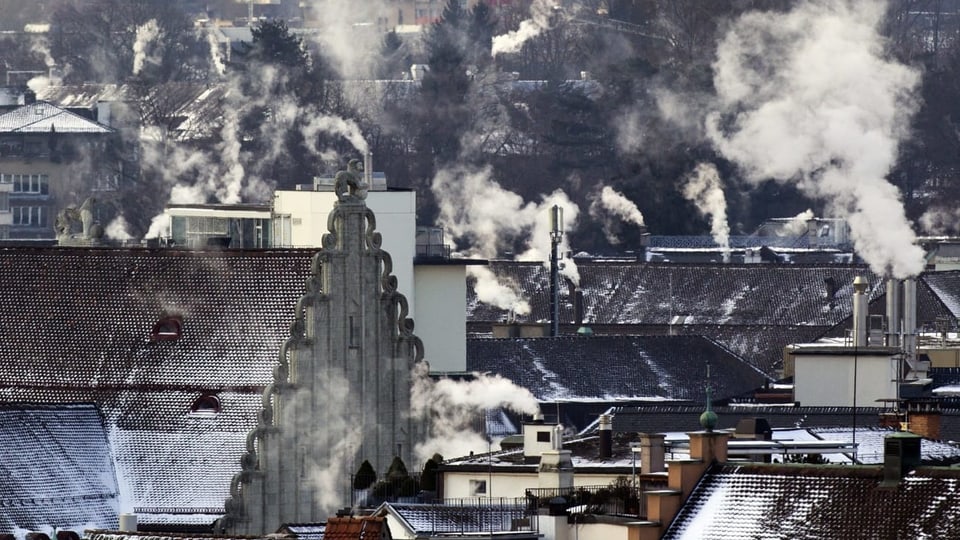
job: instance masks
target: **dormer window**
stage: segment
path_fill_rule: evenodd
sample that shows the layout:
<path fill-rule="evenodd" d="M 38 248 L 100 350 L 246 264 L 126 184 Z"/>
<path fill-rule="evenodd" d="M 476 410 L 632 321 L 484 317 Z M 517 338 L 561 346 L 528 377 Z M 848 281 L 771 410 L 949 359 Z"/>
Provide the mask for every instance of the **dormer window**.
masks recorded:
<path fill-rule="evenodd" d="M 183 329 L 183 322 L 181 317 L 177 316 L 165 316 L 158 321 L 154 325 L 151 332 L 151 341 L 174 341 L 181 337 Z"/>
<path fill-rule="evenodd" d="M 195 414 L 215 414 L 220 412 L 221 406 L 219 398 L 213 394 L 203 394 L 195 400 L 191 407 L 190 413 Z"/>

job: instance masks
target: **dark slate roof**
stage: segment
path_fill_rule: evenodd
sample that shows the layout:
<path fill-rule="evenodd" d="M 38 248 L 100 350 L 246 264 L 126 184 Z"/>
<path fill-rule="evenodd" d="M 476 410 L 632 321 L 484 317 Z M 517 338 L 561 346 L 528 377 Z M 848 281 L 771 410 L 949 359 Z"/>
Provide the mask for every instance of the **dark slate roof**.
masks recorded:
<path fill-rule="evenodd" d="M 138 512 L 141 523 L 210 523 L 221 514 L 232 474 L 238 472 L 246 434 L 255 424 L 263 386 L 269 382 L 283 340 L 288 336 L 296 302 L 303 292 L 313 252 L 305 250 L 248 251 L 197 251 L 126 249 L 0 248 L 0 280 L 9 286 L 0 289 L 0 311 L 7 323 L 0 327 L 0 402 L 41 401 L 48 403 L 93 402 L 99 406 L 105 418 L 115 459 L 124 509 Z M 175 341 L 151 341 L 153 326 L 165 315 L 181 316 L 182 336 Z M 214 395 L 220 402 L 220 412 L 191 412 L 191 406 L 203 395 Z"/>
<path fill-rule="evenodd" d="M 896 488 L 881 487 L 882 473 L 880 468 L 741 465 L 726 465 L 711 469 L 698 484 L 662 538 L 669 539 L 694 537 L 719 539 L 772 538 L 836 539 L 841 538 L 958 538 L 956 524 L 960 518 L 960 470 L 920 468 L 905 477 Z"/>
<path fill-rule="evenodd" d="M 684 317 L 687 324 L 773 325 L 794 326 L 833 326 L 851 315 L 852 280 L 860 274 L 871 283 L 871 300 L 884 293 L 883 281 L 861 265 L 815 265 L 685 264 L 595 261 L 577 261 L 584 301 L 584 324 L 646 324 L 669 325 L 677 317 Z M 489 267 L 503 282 L 517 287 L 532 306 L 531 315 L 517 318 L 522 321 L 549 321 L 549 271 L 542 264 L 507 261 L 491 261 Z M 509 312 L 479 302 L 472 288 L 473 280 L 468 280 L 468 321 L 508 321 Z M 561 321 L 574 321 L 573 302 L 569 287 L 561 287 Z M 828 298 L 828 279 L 836 283 L 836 294 Z"/>
<path fill-rule="evenodd" d="M 53 526 L 82 533 L 85 527 L 118 527 L 119 492 L 103 421 L 95 406 L 91 404 L 70 405 L 3 405 L 0 409 L 0 520 L 0 533 L 13 533 L 17 529 L 39 530 Z"/>
<path fill-rule="evenodd" d="M 697 336 L 594 336 L 586 337 L 478 339 L 469 339 L 467 343 L 467 370 L 496 373 L 531 391 L 538 400 L 545 402 L 576 399 L 599 400 L 648 398 L 704 401 L 705 395 L 706 365 L 710 363 L 715 397 L 737 395 L 755 388 L 763 383 L 764 376 L 737 357 L 708 339 Z"/>
<path fill-rule="evenodd" d="M 772 265 L 652 263 L 616 260 L 577 259 L 583 303 L 583 322 L 597 334 L 681 334 L 706 336 L 741 356 L 752 365 L 773 377 L 782 366 L 783 348 L 789 344 L 815 341 L 820 338 L 845 336 L 851 324 L 853 277 L 864 275 L 870 283 L 870 313 L 883 314 L 885 310 L 885 282 L 862 265 Z M 488 332 L 492 323 L 513 320 L 521 322 L 549 321 L 549 270 L 540 263 L 491 260 L 490 268 L 505 284 L 518 290 L 531 306 L 530 315 L 518 316 L 478 301 L 468 278 L 468 328 L 479 333 Z M 960 271 L 924 273 L 917 282 L 917 325 L 923 329 L 941 317 L 956 318 L 955 312 L 960 312 Z M 560 290 L 561 327 L 575 328 L 573 286 L 568 281 Z M 829 281 L 835 286 L 835 294 L 829 298 Z"/>
<path fill-rule="evenodd" d="M 772 248 L 792 248 L 796 249 L 811 248 L 819 249 L 830 248 L 838 249 L 842 248 L 849 249 L 849 246 L 828 242 L 826 238 L 817 238 L 812 242 L 810 236 L 734 235 L 729 236 L 729 246 L 733 249 L 741 249 L 765 246 Z M 711 235 L 684 235 L 680 236 L 662 235 L 650 235 L 649 240 L 649 248 L 654 249 L 660 248 L 671 249 L 721 249 L 719 245 Z"/>
<path fill-rule="evenodd" d="M 960 318 L 960 271 L 948 271 L 927 273 L 921 276 L 921 282 L 933 292 L 954 319 Z"/>

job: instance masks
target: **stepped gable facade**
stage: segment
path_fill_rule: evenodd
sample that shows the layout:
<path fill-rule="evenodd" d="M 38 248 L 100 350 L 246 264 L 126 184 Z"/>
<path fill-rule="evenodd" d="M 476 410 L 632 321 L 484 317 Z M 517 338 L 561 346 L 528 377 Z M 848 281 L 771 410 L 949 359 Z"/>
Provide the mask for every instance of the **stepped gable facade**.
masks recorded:
<path fill-rule="evenodd" d="M 289 337 L 281 347 L 273 376 L 263 393 L 257 426 L 248 434 L 241 472 L 234 477 L 224 517 L 217 527 L 233 534 L 263 534 L 277 530 L 284 523 L 321 522 L 349 500 L 350 475 L 364 459 L 369 461 L 377 471 L 385 470 L 396 455 L 411 464 L 414 447 L 426 435 L 425 425 L 411 414 L 411 391 L 416 373 L 426 373 L 421 340 L 414 335 L 405 297 L 398 292 L 390 255 L 382 250 L 374 214 L 365 204 L 366 191 L 354 162 L 335 177 L 338 200 L 330 216 L 320 252 L 314 257 L 305 292 L 297 303 Z"/>

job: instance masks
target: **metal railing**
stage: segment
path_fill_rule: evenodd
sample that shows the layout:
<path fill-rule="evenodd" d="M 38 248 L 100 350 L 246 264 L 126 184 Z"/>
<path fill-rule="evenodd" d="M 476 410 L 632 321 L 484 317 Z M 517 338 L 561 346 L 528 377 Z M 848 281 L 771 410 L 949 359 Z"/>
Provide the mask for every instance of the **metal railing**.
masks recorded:
<path fill-rule="evenodd" d="M 424 504 L 404 506 L 399 504 L 397 509 L 405 518 L 414 523 L 418 533 L 445 534 L 492 533 L 511 531 L 539 531 L 537 513 L 529 506 L 527 498 L 465 498 L 463 499 L 443 499 L 431 504 Z"/>
<path fill-rule="evenodd" d="M 645 486 L 635 487 L 614 484 L 614 485 L 580 486 L 569 488 L 546 489 L 540 488 L 526 490 L 528 504 L 536 509 L 564 510 L 569 513 L 626 516 L 641 518 L 646 516 Z"/>

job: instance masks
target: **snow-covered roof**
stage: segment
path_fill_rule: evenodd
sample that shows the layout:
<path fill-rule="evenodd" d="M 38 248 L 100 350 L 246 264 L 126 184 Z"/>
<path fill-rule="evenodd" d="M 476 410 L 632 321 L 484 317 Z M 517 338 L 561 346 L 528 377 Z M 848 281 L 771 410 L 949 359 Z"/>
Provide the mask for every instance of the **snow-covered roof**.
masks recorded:
<path fill-rule="evenodd" d="M 297 300 L 303 292 L 314 250 L 240 251 L 207 251 L 124 249 L 0 248 L 0 280 L 11 285 L 0 289 L 0 311 L 7 323 L 0 327 L 0 400 L 7 402 L 96 403 L 104 415 L 117 470 L 124 508 L 139 513 L 141 524 L 202 522 L 208 525 L 222 513 L 232 475 L 239 471 L 247 433 L 256 425 L 262 389 L 270 381 L 281 343 L 288 335 Z M 156 332 L 157 324 L 172 317 L 179 319 L 181 331 L 178 339 L 165 339 Z M 195 406 L 205 396 L 207 407 Z"/>
<path fill-rule="evenodd" d="M 105 134 L 112 133 L 113 129 L 46 102 L 38 101 L 0 115 L 0 133 L 40 133 L 44 134 L 54 132 L 61 134 L 72 133 Z"/>
<path fill-rule="evenodd" d="M 59 405 L 4 405 L 0 409 L 0 497 L 0 532 L 12 532 L 17 529 L 39 530 L 51 527 L 74 530 L 80 535 L 86 527 L 117 527 L 120 504 L 118 487 L 103 421 L 95 406 L 91 404 Z"/>
<path fill-rule="evenodd" d="M 960 518 L 960 469 L 920 469 L 904 477 L 896 488 L 882 486 L 883 473 L 879 467 L 740 465 L 729 464 L 708 471 L 695 488 L 662 538 L 671 540 L 682 539 L 804 538 L 812 540 L 846 538 L 943 538 L 955 536 L 957 523 Z"/>

